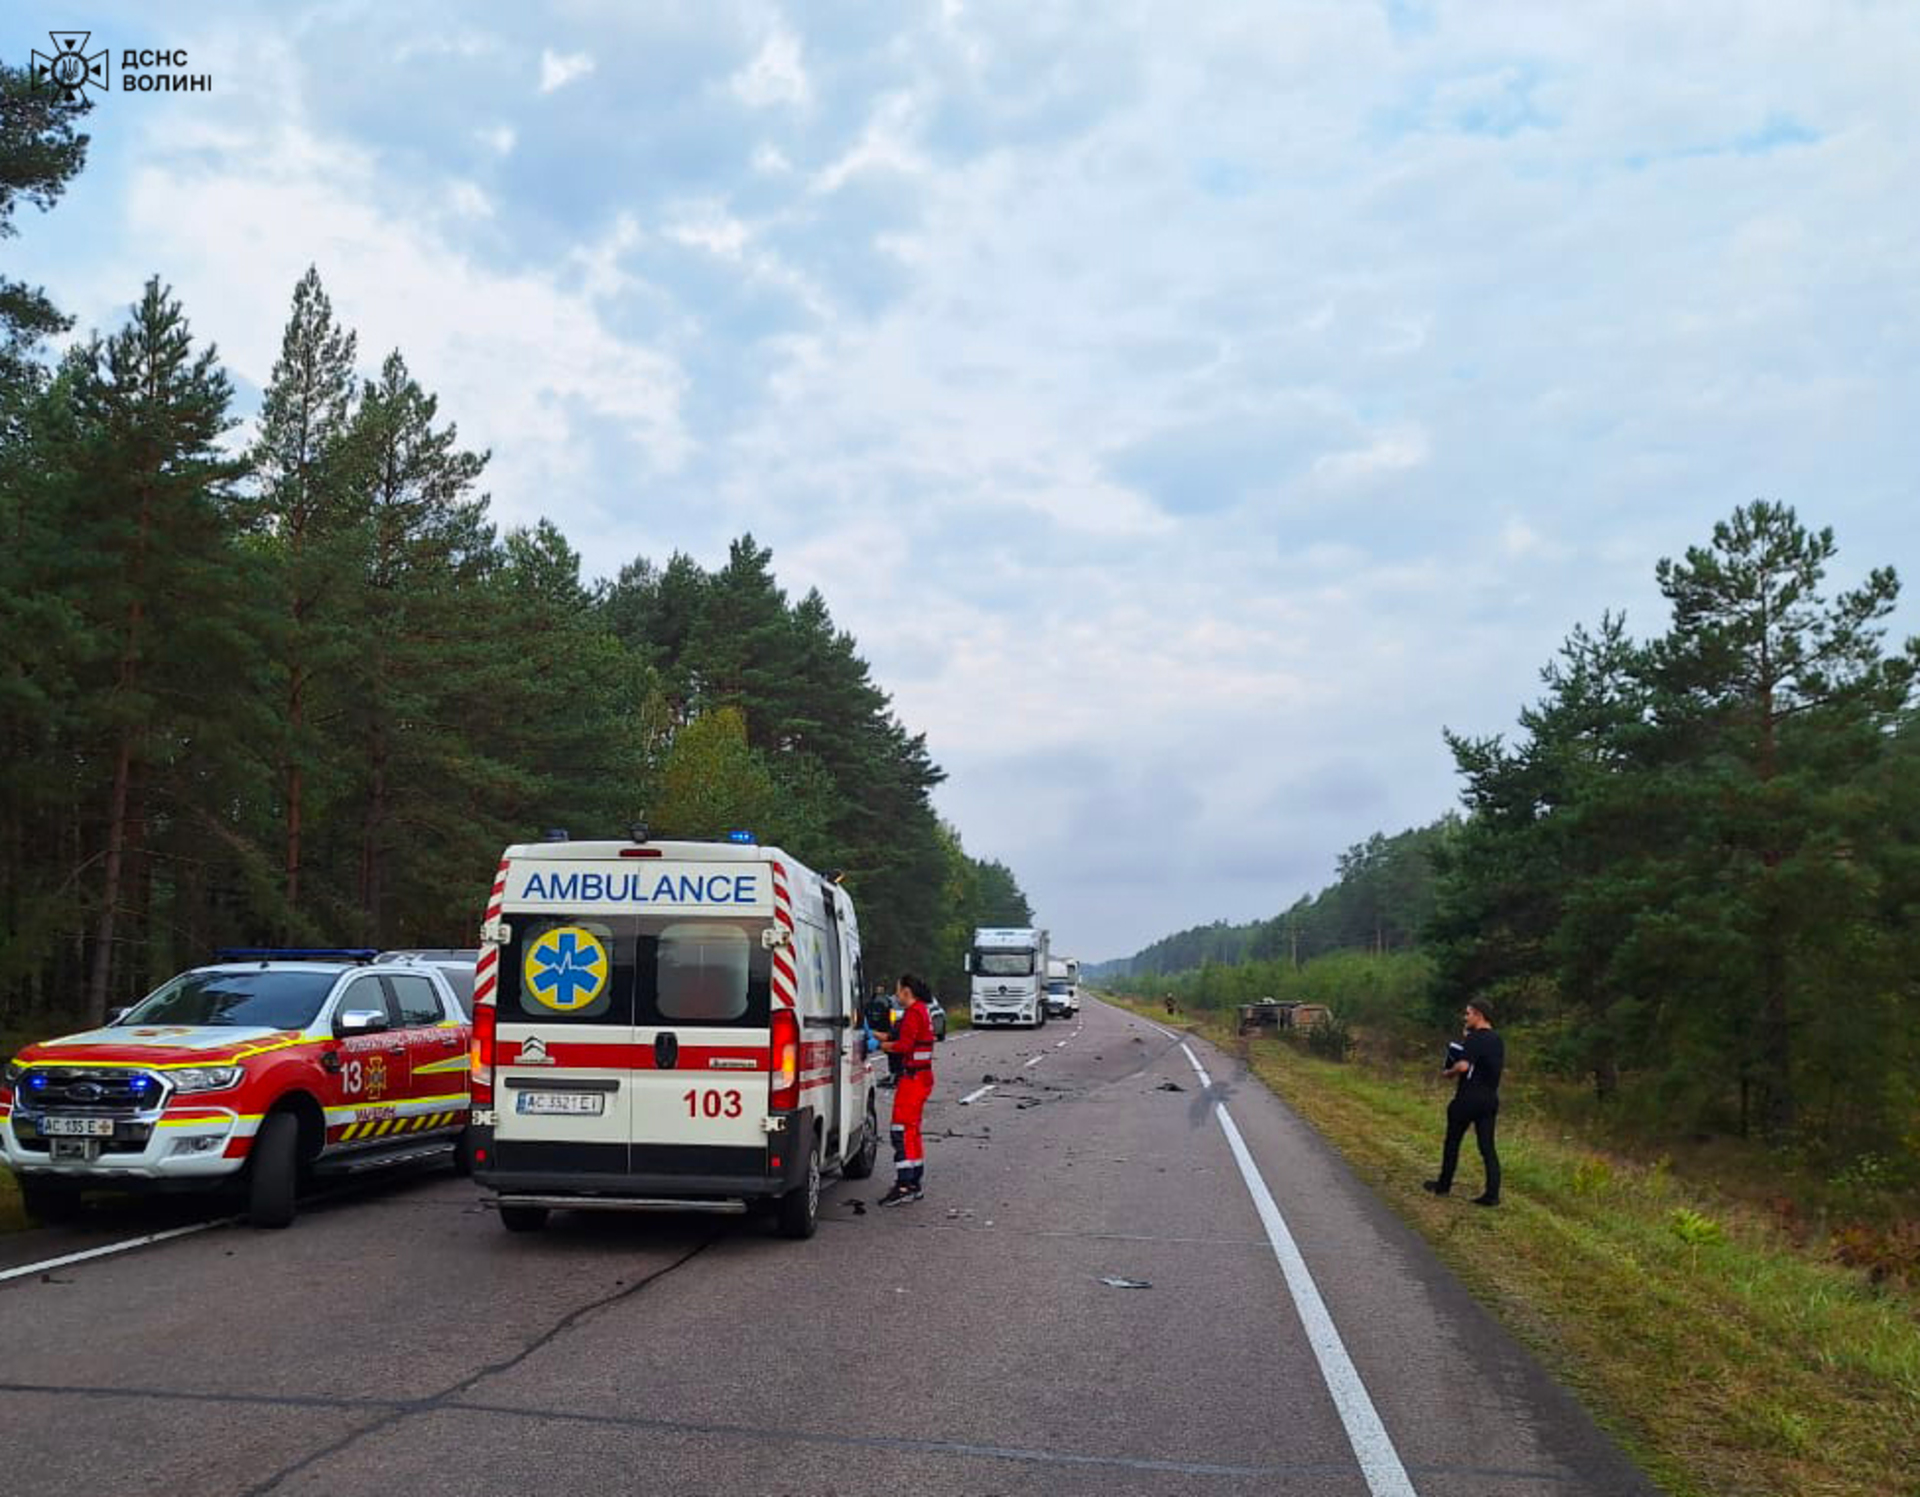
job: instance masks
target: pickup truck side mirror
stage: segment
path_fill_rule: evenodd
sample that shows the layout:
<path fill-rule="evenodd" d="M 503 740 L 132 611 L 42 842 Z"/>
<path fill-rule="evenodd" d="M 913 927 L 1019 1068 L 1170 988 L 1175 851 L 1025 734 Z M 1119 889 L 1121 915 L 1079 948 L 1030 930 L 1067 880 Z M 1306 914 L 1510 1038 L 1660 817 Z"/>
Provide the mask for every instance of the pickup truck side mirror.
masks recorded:
<path fill-rule="evenodd" d="M 130 1010 L 127 1006 L 110 1009 L 106 1018 L 106 1026 L 118 1025 Z"/>
<path fill-rule="evenodd" d="M 384 1012 L 373 1010 L 353 1010 L 343 1012 L 336 1017 L 335 1030 L 337 1036 L 363 1035 L 381 1033 L 389 1028 L 388 1017 Z"/>

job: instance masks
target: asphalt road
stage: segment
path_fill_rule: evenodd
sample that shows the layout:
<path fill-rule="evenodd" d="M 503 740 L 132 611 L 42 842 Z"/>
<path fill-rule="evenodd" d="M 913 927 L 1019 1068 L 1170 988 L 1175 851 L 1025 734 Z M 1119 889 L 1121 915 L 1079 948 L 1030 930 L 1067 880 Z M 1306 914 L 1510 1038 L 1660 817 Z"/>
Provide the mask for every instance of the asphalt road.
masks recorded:
<path fill-rule="evenodd" d="M 1653 1491 L 1576 1405 L 1308 1129 L 1226 1056 L 1113 1009 L 1091 1004 L 1080 1020 L 1033 1031 L 960 1033 L 940 1046 L 928 1123 L 928 1198 L 896 1211 L 871 1209 L 889 1175 L 831 1186 L 817 1237 L 795 1244 L 739 1219 L 560 1213 L 540 1236 L 508 1236 L 468 1182 L 441 1172 L 316 1200 L 285 1233 L 225 1225 L 0 1281 L 0 1489 L 43 1497 L 110 1492 L 408 1497 L 556 1497 L 565 1494 L 1312 1494 L 1333 1497 L 1645 1494 Z M 179 1206 L 146 1205 L 68 1229 L 0 1238 L 0 1271 L 193 1223 Z M 1258 1186 L 1243 1173 L 1222 1107 Z"/>

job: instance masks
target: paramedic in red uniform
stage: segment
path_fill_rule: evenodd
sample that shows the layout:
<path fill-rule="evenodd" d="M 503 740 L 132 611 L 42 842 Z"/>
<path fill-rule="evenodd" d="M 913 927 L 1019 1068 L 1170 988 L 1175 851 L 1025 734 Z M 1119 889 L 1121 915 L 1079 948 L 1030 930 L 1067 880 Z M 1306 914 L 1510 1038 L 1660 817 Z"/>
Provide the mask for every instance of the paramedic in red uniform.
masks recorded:
<path fill-rule="evenodd" d="M 921 1124 L 923 1109 L 933 1086 L 932 1060 L 935 1038 L 927 1002 L 931 990 L 923 980 L 909 974 L 901 976 L 896 994 L 904 1011 L 884 1049 L 902 1060 L 901 1076 L 894 1091 L 891 1116 L 891 1139 L 896 1168 L 895 1183 L 878 1204 L 892 1207 L 921 1199 L 923 1194 L 924 1152 Z"/>

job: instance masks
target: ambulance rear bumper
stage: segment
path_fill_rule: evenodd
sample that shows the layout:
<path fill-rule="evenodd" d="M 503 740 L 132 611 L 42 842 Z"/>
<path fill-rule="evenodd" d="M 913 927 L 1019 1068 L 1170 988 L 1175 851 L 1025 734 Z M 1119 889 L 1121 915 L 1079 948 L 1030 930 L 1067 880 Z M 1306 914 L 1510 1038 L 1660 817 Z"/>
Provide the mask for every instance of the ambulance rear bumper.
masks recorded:
<path fill-rule="evenodd" d="M 750 1200 L 781 1196 L 805 1184 L 808 1151 L 788 1141 L 812 1139 L 813 1109 L 804 1108 L 777 1117 L 783 1125 L 761 1147 L 738 1147 L 652 1144 L 535 1143 L 497 1139 L 495 1127 L 473 1126 L 474 1182 L 506 1199 L 540 1198 L 538 1204 L 557 1205 L 563 1199 L 584 1209 L 670 1209 L 669 1204 Z"/>

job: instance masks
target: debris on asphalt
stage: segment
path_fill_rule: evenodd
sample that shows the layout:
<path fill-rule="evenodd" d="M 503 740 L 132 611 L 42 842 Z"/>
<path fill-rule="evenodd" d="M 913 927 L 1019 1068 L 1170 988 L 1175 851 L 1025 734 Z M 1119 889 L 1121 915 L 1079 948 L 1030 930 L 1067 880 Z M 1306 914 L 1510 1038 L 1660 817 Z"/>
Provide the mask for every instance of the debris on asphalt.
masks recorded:
<path fill-rule="evenodd" d="M 860 1200 L 854 1200 L 851 1203 L 852 1213 L 857 1216 L 862 1216 L 866 1214 L 866 1207 Z"/>
<path fill-rule="evenodd" d="M 1136 1035 L 1131 1037 L 1131 1042 L 1137 1044 L 1144 1044 L 1145 1042 L 1143 1037 Z"/>
<path fill-rule="evenodd" d="M 1168 1092 L 1184 1092 L 1185 1088 L 1176 1082 L 1169 1080 L 1161 1083 L 1157 1086 L 1156 1090 Z"/>
<path fill-rule="evenodd" d="M 981 1080 L 982 1084 L 997 1084 L 998 1078 L 994 1075 L 990 1073 L 982 1075 Z"/>
<path fill-rule="evenodd" d="M 1109 1287 L 1133 1289 L 1144 1289 L 1153 1287 L 1149 1281 L 1118 1276 L 1109 1275 L 1100 1277 L 1100 1282 Z"/>

